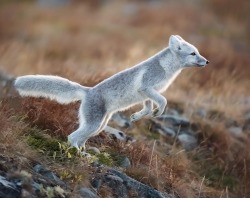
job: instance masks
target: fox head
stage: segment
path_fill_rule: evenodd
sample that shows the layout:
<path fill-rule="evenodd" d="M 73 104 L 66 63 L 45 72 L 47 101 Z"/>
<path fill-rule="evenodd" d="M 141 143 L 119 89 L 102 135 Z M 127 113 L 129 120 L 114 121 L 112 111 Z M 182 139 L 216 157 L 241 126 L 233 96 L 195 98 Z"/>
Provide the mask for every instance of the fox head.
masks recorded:
<path fill-rule="evenodd" d="M 193 66 L 203 67 L 209 63 L 209 62 L 207 59 L 200 55 L 200 54 L 197 48 L 191 44 L 187 42 L 179 36 L 177 35 L 171 35 L 169 41 L 169 47 L 172 52 L 177 56 L 179 61 L 180 61 L 182 67 L 186 67 Z"/>

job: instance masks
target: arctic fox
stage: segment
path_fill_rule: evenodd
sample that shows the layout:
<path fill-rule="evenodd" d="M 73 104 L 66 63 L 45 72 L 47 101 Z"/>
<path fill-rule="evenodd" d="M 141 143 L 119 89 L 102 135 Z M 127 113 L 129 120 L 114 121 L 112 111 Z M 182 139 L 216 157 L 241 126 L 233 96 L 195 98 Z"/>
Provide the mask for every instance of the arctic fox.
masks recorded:
<path fill-rule="evenodd" d="M 86 87 L 79 84 L 57 76 L 41 75 L 29 75 L 18 77 L 15 82 L 15 86 L 21 96 L 46 97 L 57 100 L 60 103 L 66 104 L 75 101 L 81 101 L 79 112 L 79 117 L 80 121 L 79 128 L 68 136 L 68 140 L 70 144 L 78 149 L 82 146 L 85 150 L 85 143 L 89 138 L 98 134 L 103 130 L 116 135 L 120 139 L 124 139 L 124 134 L 113 128 L 106 125 L 114 112 L 122 111 L 138 103 L 143 103 L 143 109 L 131 115 L 131 121 L 135 121 L 140 119 L 145 116 L 150 116 L 155 117 L 159 116 L 163 113 L 167 103 L 166 98 L 160 94 L 165 91 L 181 71 L 182 69 L 193 66 L 203 67 L 210 62 L 199 54 L 198 50 L 194 46 L 187 42 L 177 35 L 172 35 L 169 39 L 169 46 L 150 58 L 138 64 L 133 67 L 120 72 L 110 77 L 93 87 Z"/>

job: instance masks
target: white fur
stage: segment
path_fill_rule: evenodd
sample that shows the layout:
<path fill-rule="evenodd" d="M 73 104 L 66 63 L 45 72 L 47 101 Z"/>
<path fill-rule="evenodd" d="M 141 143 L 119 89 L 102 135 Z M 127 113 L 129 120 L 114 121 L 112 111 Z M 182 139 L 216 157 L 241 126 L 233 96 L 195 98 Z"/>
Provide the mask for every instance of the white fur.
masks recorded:
<path fill-rule="evenodd" d="M 80 121 L 79 128 L 74 132 L 68 136 L 68 140 L 75 148 L 85 147 L 85 142 L 92 136 L 96 135 L 104 129 L 106 132 L 114 134 L 119 139 L 125 139 L 122 132 L 107 126 L 107 124 L 113 113 L 124 110 L 138 103 L 143 103 L 143 109 L 131 115 L 131 121 L 135 121 L 140 119 L 145 116 L 152 116 L 156 117 L 161 115 L 166 107 L 167 101 L 160 93 L 166 90 L 169 86 L 184 68 L 192 66 L 204 66 L 209 63 L 204 57 L 200 55 L 197 49 L 177 35 L 175 36 L 172 35 L 169 39 L 169 46 L 150 58 L 140 63 L 133 67 L 120 72 L 106 79 L 92 88 L 82 86 L 79 84 L 60 77 L 54 76 L 31 75 L 19 77 L 15 80 L 15 85 L 21 96 L 46 97 L 56 100 L 61 103 L 69 103 L 77 100 L 81 100 L 79 112 L 79 117 Z M 152 109 L 155 104 L 156 108 Z"/>

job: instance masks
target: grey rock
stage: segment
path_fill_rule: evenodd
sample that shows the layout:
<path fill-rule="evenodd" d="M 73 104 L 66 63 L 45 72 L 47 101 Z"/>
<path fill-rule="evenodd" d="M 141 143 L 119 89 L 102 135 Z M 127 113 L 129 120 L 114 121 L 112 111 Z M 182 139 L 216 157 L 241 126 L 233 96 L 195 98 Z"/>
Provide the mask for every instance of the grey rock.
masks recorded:
<path fill-rule="evenodd" d="M 166 113 L 163 113 L 167 115 L 179 116 L 180 113 L 175 109 L 167 109 Z"/>
<path fill-rule="evenodd" d="M 248 113 L 245 113 L 244 118 L 245 120 L 243 125 L 243 129 L 244 131 L 248 131 L 249 133 L 250 129 L 250 112 L 246 112 Z"/>
<path fill-rule="evenodd" d="M 173 137 L 176 135 L 175 130 L 169 127 L 166 127 L 164 124 L 164 123 L 158 121 L 158 122 L 154 120 L 151 120 L 150 127 L 151 125 L 151 130 L 154 131 L 158 132 L 159 133 L 164 136 L 168 136 Z"/>
<path fill-rule="evenodd" d="M 39 193 L 41 190 L 40 191 L 41 185 L 35 182 L 32 183 L 32 187 L 34 191 L 34 192 Z"/>
<path fill-rule="evenodd" d="M 88 188 L 84 187 L 80 189 L 80 193 L 83 198 L 98 198 L 98 196 Z"/>
<path fill-rule="evenodd" d="M 128 190 L 126 186 L 124 185 L 123 180 L 123 179 L 115 175 L 110 174 L 106 174 L 108 175 L 105 175 L 104 179 L 104 183 L 112 189 L 114 195 L 115 194 L 117 197 L 122 198 L 128 198 Z"/>
<path fill-rule="evenodd" d="M 16 94 L 15 90 L 13 86 L 14 78 L 11 76 L 5 73 L 0 70 L 0 100 L 7 96 L 14 96 Z"/>
<path fill-rule="evenodd" d="M 197 138 L 191 135 L 186 133 L 181 133 L 183 134 L 178 135 L 178 137 L 177 137 L 180 142 L 182 146 L 185 150 L 191 150 L 195 148 L 196 147 L 197 147 L 198 142 Z"/>
<path fill-rule="evenodd" d="M 175 137 L 176 135 L 176 133 L 174 129 L 167 127 L 162 126 L 162 127 L 156 130 L 162 135 L 166 136 Z"/>
<path fill-rule="evenodd" d="M 100 154 L 101 153 L 99 149 L 95 147 L 89 147 L 88 150 L 90 150 L 97 154 Z"/>
<path fill-rule="evenodd" d="M 0 177 L 0 197 L 3 198 L 19 198 L 21 195 L 21 189 L 17 187 L 17 186 L 14 182 L 8 181 L 5 177 L 1 176 Z"/>
<path fill-rule="evenodd" d="M 186 127 L 190 125 L 190 121 L 186 118 L 181 116 L 171 115 L 164 114 L 160 116 L 156 119 L 158 119 L 165 122 L 169 123 L 174 126 L 180 126 L 180 125 L 184 127 Z"/>
<path fill-rule="evenodd" d="M 138 197 L 146 197 L 163 198 L 170 198 L 170 196 L 168 195 L 166 195 L 156 190 L 151 187 L 144 184 L 134 179 L 119 171 L 112 169 L 111 168 L 108 172 L 109 175 L 112 175 L 121 178 L 121 180 L 123 180 L 122 184 L 123 188 L 119 190 L 124 190 L 124 186 L 127 189 L 136 191 L 138 195 Z M 115 185 L 116 191 L 117 189 Z"/>
<path fill-rule="evenodd" d="M 100 190 L 98 189 L 100 188 L 102 184 L 102 180 L 98 178 L 94 178 L 96 179 L 93 179 L 91 183 L 92 187 L 96 189 L 96 190 Z"/>
<path fill-rule="evenodd" d="M 230 127 L 228 130 L 230 134 L 231 134 L 236 137 L 240 137 L 243 133 L 243 131 L 241 127 Z"/>
<path fill-rule="evenodd" d="M 124 180 L 119 177 L 114 175 L 108 175 L 105 177 L 111 180 L 117 181 L 122 183 L 123 181 Z"/>
<path fill-rule="evenodd" d="M 58 185 L 62 186 L 66 186 L 66 184 L 55 174 L 51 171 L 43 167 L 42 165 L 38 164 L 37 165 L 33 167 L 33 170 L 38 173 L 45 177 L 46 178 L 52 181 Z"/>
<path fill-rule="evenodd" d="M 63 6 L 69 4 L 70 1 L 68 0 L 37 0 L 37 4 L 40 6 L 45 7 L 52 7 Z"/>
<path fill-rule="evenodd" d="M 201 117 L 203 118 L 207 117 L 208 112 L 207 111 L 206 109 L 200 107 L 200 108 L 197 109 L 196 114 Z"/>
<path fill-rule="evenodd" d="M 244 117 L 246 121 L 250 121 L 250 112 L 247 112 Z"/>
<path fill-rule="evenodd" d="M 238 122 L 232 119 L 227 119 L 225 123 L 225 125 L 227 128 L 232 127 L 237 127 L 240 125 L 237 123 Z"/>
<path fill-rule="evenodd" d="M 125 168 L 130 168 L 131 167 L 131 163 L 129 159 L 130 158 L 125 157 L 121 160 L 120 165 L 120 167 Z"/>

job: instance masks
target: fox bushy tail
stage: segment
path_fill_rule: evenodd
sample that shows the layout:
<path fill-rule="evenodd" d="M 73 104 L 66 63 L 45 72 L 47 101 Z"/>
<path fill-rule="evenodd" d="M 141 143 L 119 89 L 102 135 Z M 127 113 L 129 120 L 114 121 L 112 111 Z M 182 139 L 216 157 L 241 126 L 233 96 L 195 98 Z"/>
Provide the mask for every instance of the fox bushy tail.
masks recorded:
<path fill-rule="evenodd" d="M 80 84 L 73 82 L 61 77 L 56 76 L 42 75 L 25 75 L 27 76 L 22 76 L 17 78 L 15 81 L 15 86 L 21 96 L 44 97 L 46 97 L 56 101 L 63 104 L 67 104 L 76 101 L 82 100 L 86 94 L 89 89 L 88 87 L 81 86 Z"/>

